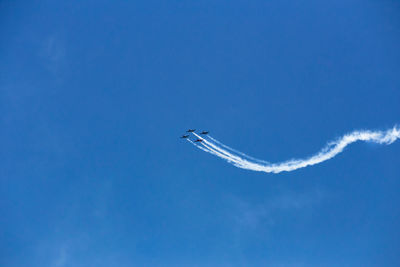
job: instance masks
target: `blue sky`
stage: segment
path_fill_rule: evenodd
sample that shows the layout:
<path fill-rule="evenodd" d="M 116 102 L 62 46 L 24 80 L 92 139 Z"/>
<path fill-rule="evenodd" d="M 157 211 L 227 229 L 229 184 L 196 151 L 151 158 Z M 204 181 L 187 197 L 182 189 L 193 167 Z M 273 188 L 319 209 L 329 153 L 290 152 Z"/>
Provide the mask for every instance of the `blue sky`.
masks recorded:
<path fill-rule="evenodd" d="M 213 137 L 250 155 L 273 162 L 308 156 L 316 152 L 329 141 L 355 129 L 386 129 L 400 123 L 400 4 L 396 1 L 365 1 L 357 0 L 321 1 L 149 1 L 1 1 L 0 6 L 0 158 L 0 266 L 26 266 L 318 266 L 400 266 L 400 195 L 400 141 L 389 146 L 360 143 L 352 145 L 335 158 L 318 165 L 288 173 L 268 174 L 238 169 L 213 156 L 203 152 L 177 138 L 188 128 L 210 130 Z"/>

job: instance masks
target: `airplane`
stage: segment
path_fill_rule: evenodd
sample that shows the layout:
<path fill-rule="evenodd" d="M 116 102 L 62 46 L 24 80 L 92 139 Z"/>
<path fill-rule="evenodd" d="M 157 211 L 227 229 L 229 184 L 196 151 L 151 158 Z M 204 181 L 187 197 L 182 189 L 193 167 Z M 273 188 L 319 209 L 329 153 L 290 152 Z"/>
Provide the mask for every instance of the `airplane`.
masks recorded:
<path fill-rule="evenodd" d="M 207 135 L 209 132 L 210 131 L 203 131 L 199 134 L 203 135 Z"/>
<path fill-rule="evenodd" d="M 193 142 L 203 142 L 203 139 L 198 139 Z"/>
<path fill-rule="evenodd" d="M 189 135 L 183 135 L 179 138 L 184 138 L 185 139 L 189 137 Z"/>
<path fill-rule="evenodd" d="M 195 129 L 189 129 L 185 132 L 189 132 L 190 133 L 195 131 Z"/>

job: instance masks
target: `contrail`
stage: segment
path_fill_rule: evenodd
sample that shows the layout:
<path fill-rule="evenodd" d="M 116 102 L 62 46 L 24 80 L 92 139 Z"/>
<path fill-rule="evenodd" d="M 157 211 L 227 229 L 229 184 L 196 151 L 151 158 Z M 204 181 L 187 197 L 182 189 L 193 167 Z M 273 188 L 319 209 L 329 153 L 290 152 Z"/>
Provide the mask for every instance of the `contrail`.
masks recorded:
<path fill-rule="evenodd" d="M 185 139 L 195 146 L 200 149 L 206 152 L 210 153 L 211 152 L 207 149 L 200 146 L 196 144 L 192 141 L 189 139 Z"/>
<path fill-rule="evenodd" d="M 232 152 L 240 155 L 250 160 L 251 160 L 265 164 L 269 164 L 269 162 L 263 160 L 257 159 L 246 154 L 242 152 L 236 150 L 222 143 L 209 135 L 207 135 L 208 138 L 215 143 L 223 147 Z"/>
<path fill-rule="evenodd" d="M 391 144 L 400 138 L 400 129 L 396 126 L 386 131 L 357 131 L 347 134 L 335 141 L 329 143 L 318 153 L 310 157 L 303 159 L 294 159 L 278 163 L 270 163 L 256 159 L 233 149 L 223 144 L 212 137 L 208 141 L 195 133 L 192 133 L 199 138 L 203 139 L 202 146 L 196 144 L 189 140 L 193 144 L 204 151 L 217 156 L 223 159 L 237 167 L 250 170 L 271 173 L 279 173 L 285 171 L 289 172 L 297 169 L 318 164 L 334 157 L 343 151 L 345 147 L 357 141 L 372 142 L 380 144 Z"/>
<path fill-rule="evenodd" d="M 204 147 L 198 145 L 192 141 L 188 139 L 187 139 L 188 141 L 198 148 L 204 151 L 215 155 L 228 161 L 229 162 L 234 162 L 236 163 L 240 161 L 240 159 L 235 159 L 233 155 L 229 155 L 229 156 L 222 154 L 219 152 L 210 147 L 210 146 L 203 144 Z M 198 136 L 197 134 L 194 135 Z"/>

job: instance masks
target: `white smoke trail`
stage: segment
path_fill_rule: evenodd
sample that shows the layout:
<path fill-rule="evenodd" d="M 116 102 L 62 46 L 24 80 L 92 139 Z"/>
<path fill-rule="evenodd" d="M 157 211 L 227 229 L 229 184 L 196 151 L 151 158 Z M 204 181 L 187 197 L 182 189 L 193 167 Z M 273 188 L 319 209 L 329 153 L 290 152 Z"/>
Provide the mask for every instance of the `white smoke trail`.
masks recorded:
<path fill-rule="evenodd" d="M 257 159 L 246 154 L 242 152 L 236 150 L 222 143 L 209 135 L 206 136 L 210 139 L 210 140 L 226 149 L 231 151 L 232 152 L 240 155 L 250 160 L 258 162 L 264 164 L 270 164 L 268 163 L 270 162 L 258 159 Z"/>
<path fill-rule="evenodd" d="M 209 145 L 203 143 L 201 144 L 205 147 L 204 148 L 198 145 L 192 141 L 188 139 L 187 140 L 195 146 L 204 151 L 215 155 L 228 161 L 229 162 L 236 164 L 242 161 L 241 160 L 240 158 L 237 158 L 233 155 L 229 154 L 227 155 L 219 152 L 219 151 L 212 148 L 212 143 L 210 147 Z M 194 133 L 197 137 L 199 137 L 198 135 Z"/>
<path fill-rule="evenodd" d="M 400 129 L 395 126 L 395 127 L 384 132 L 380 131 L 355 131 L 349 134 L 345 135 L 341 138 L 335 141 L 330 143 L 318 153 L 306 159 L 295 159 L 279 163 L 272 164 L 267 162 L 260 162 L 260 160 L 255 159 L 240 152 L 239 153 L 225 145 L 210 137 L 211 141 L 203 140 L 202 144 L 204 148 L 195 144 L 199 148 L 207 152 L 217 156 L 227 161 L 237 167 L 250 170 L 271 173 L 277 173 L 285 171 L 291 171 L 309 166 L 315 165 L 332 158 L 343 151 L 346 146 L 358 141 L 372 142 L 380 144 L 391 144 L 400 138 Z M 202 138 L 194 132 L 193 134 L 199 138 Z M 240 155 L 247 157 L 249 159 L 243 159 Z M 232 150 L 228 152 L 226 149 Z"/>
<path fill-rule="evenodd" d="M 197 134 L 193 132 L 194 135 L 200 139 L 204 140 L 201 143 L 202 145 L 206 147 L 213 152 L 219 154 L 219 156 L 225 159 L 229 159 L 229 161 L 237 163 L 240 163 L 245 161 L 248 162 L 245 159 L 241 158 L 238 156 L 231 153 L 204 139 L 200 136 Z"/>
<path fill-rule="evenodd" d="M 239 163 L 240 161 L 240 159 L 235 159 L 233 155 L 230 155 L 228 156 L 220 153 L 219 151 L 215 150 L 209 146 L 204 144 L 201 144 L 205 147 L 203 147 L 197 144 L 191 140 L 189 139 L 185 139 L 195 146 L 200 149 L 206 152 L 210 153 L 226 160 L 229 162 L 234 163 L 235 165 Z"/>
<path fill-rule="evenodd" d="M 207 149 L 200 146 L 196 144 L 191 140 L 189 139 L 185 139 L 195 146 L 200 149 L 206 152 L 211 153 L 209 152 L 212 152 Z"/>

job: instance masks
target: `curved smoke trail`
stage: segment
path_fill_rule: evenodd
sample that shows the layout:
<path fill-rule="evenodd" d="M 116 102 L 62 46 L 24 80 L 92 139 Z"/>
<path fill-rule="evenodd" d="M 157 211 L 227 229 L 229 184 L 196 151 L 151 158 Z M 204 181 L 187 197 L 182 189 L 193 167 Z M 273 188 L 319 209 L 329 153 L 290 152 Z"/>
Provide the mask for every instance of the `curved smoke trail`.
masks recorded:
<path fill-rule="evenodd" d="M 215 155 L 240 168 L 256 171 L 260 171 L 270 173 L 277 173 L 285 171 L 292 171 L 301 168 L 318 164 L 334 157 L 343 151 L 345 147 L 357 141 L 372 142 L 380 144 L 391 144 L 400 138 L 400 129 L 396 126 L 384 132 L 380 131 L 357 131 L 347 134 L 335 141 L 331 142 L 318 153 L 310 157 L 303 159 L 295 159 L 279 163 L 271 163 L 253 158 L 241 152 L 235 150 L 221 143 L 212 137 L 208 140 L 202 138 L 194 132 L 193 134 L 199 138 L 203 139 L 201 146 L 191 142 L 193 144 L 204 151 Z"/>

